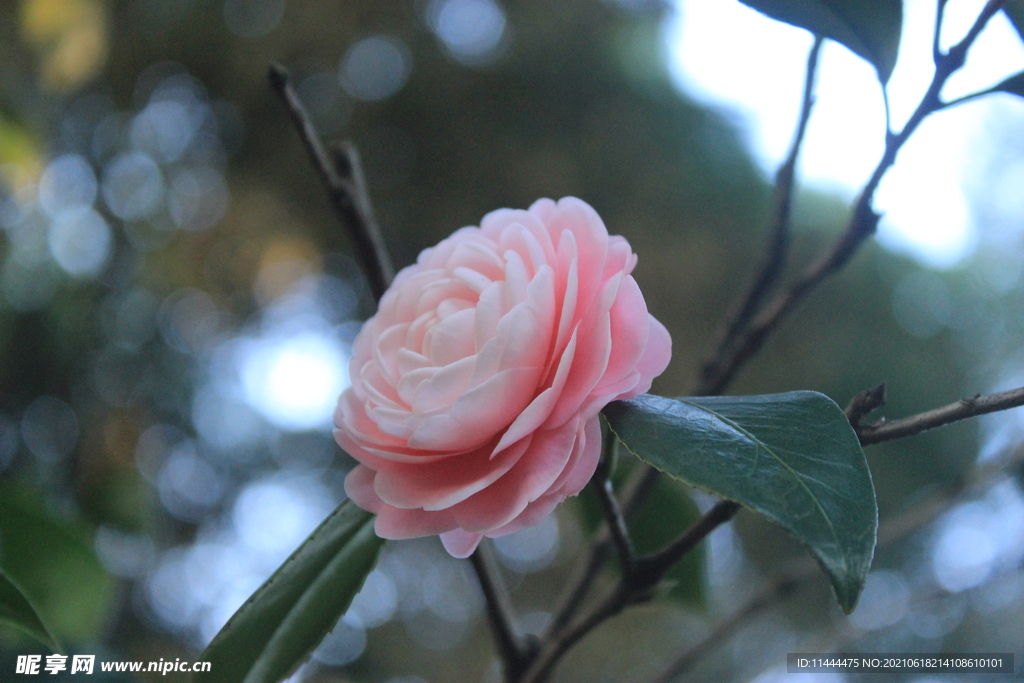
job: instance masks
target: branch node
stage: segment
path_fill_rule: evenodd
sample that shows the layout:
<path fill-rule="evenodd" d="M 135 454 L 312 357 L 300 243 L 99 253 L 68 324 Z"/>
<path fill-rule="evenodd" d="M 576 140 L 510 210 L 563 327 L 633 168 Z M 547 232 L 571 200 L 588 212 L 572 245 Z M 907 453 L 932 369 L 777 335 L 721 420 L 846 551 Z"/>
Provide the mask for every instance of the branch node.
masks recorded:
<path fill-rule="evenodd" d="M 862 390 L 852 397 L 844 411 L 848 419 L 856 431 L 861 425 L 861 420 L 875 410 L 885 404 L 886 396 L 886 385 L 884 382 L 872 388 Z"/>

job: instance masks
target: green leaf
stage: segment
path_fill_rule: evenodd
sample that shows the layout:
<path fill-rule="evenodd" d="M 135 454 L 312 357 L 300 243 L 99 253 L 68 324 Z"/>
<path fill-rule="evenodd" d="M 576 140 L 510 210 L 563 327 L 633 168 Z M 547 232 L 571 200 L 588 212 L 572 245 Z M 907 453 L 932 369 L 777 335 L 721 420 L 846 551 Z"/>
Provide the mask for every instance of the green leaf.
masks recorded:
<path fill-rule="evenodd" d="M 775 395 L 670 399 L 648 395 L 609 404 L 604 412 L 614 432 L 632 453 L 647 463 L 681 481 L 735 501 L 783 526 L 808 547 L 832 582 L 839 605 L 849 613 L 855 606 L 871 563 L 877 533 L 877 507 L 870 473 L 858 440 L 841 409 L 827 397 L 816 392 L 802 391 Z"/>
<path fill-rule="evenodd" d="M 0 619 L 19 628 L 55 652 L 62 652 L 61 648 L 40 617 L 20 588 L 5 574 L 0 570 Z"/>
<path fill-rule="evenodd" d="M 902 22 L 902 0 L 740 0 L 745 4 L 773 18 L 810 31 L 839 42 L 874 65 L 882 84 L 887 82 L 896 62 L 899 46 Z"/>
<path fill-rule="evenodd" d="M 1020 72 L 1006 79 L 992 88 L 992 92 L 1005 92 L 1024 97 L 1024 72 Z"/>
<path fill-rule="evenodd" d="M 106 621 L 114 594 L 115 582 L 105 571 L 94 554 L 90 535 L 80 526 L 55 516 L 45 507 L 37 493 L 29 489 L 9 484 L 0 488 L 0 568 L 24 593 L 53 632 L 64 641 L 88 641 L 94 639 Z"/>
<path fill-rule="evenodd" d="M 1004 5 L 1004 10 L 1013 25 L 1024 40 L 1024 0 L 1010 0 Z"/>
<path fill-rule="evenodd" d="M 238 610 L 208 646 L 201 659 L 211 662 L 210 672 L 196 675 L 195 680 L 204 683 L 276 683 L 294 671 L 332 628 L 347 609 L 373 567 L 383 542 L 373 532 L 373 515 L 346 501 L 336 509 Z"/>

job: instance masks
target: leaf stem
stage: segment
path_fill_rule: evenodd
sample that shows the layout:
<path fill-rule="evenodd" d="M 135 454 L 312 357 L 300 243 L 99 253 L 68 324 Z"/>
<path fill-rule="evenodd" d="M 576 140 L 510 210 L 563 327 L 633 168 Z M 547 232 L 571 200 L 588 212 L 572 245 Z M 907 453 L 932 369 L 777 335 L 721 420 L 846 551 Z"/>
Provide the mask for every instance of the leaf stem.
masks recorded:
<path fill-rule="evenodd" d="M 394 276 L 394 268 L 374 214 L 358 151 L 352 143 L 347 141 L 332 147 L 330 155 L 325 149 L 305 108 L 292 85 L 288 71 L 281 64 L 271 63 L 268 70 L 268 78 L 272 87 L 285 104 L 316 171 L 320 176 L 336 213 L 347 227 L 375 300 L 380 300 Z"/>

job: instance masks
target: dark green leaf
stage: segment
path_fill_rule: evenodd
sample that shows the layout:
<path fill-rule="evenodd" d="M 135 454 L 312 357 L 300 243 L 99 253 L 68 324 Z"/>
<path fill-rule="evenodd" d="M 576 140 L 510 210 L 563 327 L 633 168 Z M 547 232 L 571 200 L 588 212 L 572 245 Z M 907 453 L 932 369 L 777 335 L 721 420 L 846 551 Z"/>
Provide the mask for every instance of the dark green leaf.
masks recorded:
<path fill-rule="evenodd" d="M 740 0 L 745 4 L 773 18 L 808 30 L 839 42 L 874 65 L 882 83 L 886 83 L 896 62 L 899 46 L 902 22 L 902 0 Z"/>
<path fill-rule="evenodd" d="M 205 683 L 276 683 L 294 671 L 332 628 L 345 612 L 373 566 L 383 542 L 373 532 L 373 516 L 347 501 L 335 510 L 246 602 L 232 617 L 203 653 L 202 660 L 211 662 L 210 672 L 197 675 L 196 680 Z"/>
<path fill-rule="evenodd" d="M 10 485 L 0 488 L 0 569 L 18 585 L 53 632 L 64 641 L 87 641 L 95 638 L 105 621 L 114 592 L 114 582 L 95 557 L 90 536 L 85 530 L 51 514 L 34 491 Z"/>
<path fill-rule="evenodd" d="M 872 481 L 862 449 L 842 410 L 826 396 L 811 391 L 759 396 L 670 399 L 647 395 L 610 404 L 604 411 L 613 430 L 632 453 L 658 469 L 686 483 L 736 501 L 782 525 L 807 546 L 830 578 L 840 605 L 849 613 L 856 604 L 872 559 L 877 529 L 877 509 Z"/>
<path fill-rule="evenodd" d="M 1005 92 L 1024 97 L 1024 72 L 1021 72 L 1006 79 L 994 87 L 992 90 L 998 92 Z"/>
<path fill-rule="evenodd" d="M 19 628 L 55 652 L 62 652 L 60 647 L 20 588 L 0 571 L 0 619 L 9 623 Z"/>
<path fill-rule="evenodd" d="M 1004 5 L 1004 10 L 1013 25 L 1024 40 L 1024 0 L 1010 0 Z"/>

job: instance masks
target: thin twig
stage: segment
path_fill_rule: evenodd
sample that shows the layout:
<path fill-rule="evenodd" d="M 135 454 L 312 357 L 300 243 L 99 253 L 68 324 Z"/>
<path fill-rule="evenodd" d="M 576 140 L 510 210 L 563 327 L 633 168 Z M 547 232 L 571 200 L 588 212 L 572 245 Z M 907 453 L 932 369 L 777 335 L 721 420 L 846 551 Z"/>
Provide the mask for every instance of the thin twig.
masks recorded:
<path fill-rule="evenodd" d="M 671 683 L 711 652 L 723 646 L 730 635 L 756 615 L 790 594 L 806 580 L 819 574 L 817 563 L 808 560 L 789 571 L 776 577 L 751 600 L 719 624 L 700 641 L 683 652 L 662 675 L 651 683 Z M 998 462 L 989 462 L 974 469 L 971 476 L 963 478 L 913 505 L 894 517 L 884 520 L 879 529 L 878 547 L 883 547 L 901 540 L 932 521 L 968 494 L 983 488 L 1004 474 L 1009 469 L 1024 462 L 1024 447 Z"/>
<path fill-rule="evenodd" d="M 783 576 L 774 581 L 734 614 L 721 622 L 696 645 L 687 650 L 673 662 L 671 666 L 651 683 L 671 683 L 697 663 L 713 649 L 722 644 L 741 626 L 756 615 L 790 594 L 802 583 L 802 579 L 791 576 Z"/>
<path fill-rule="evenodd" d="M 743 364 L 757 353 L 767 338 L 802 300 L 827 278 L 843 268 L 867 238 L 875 232 L 880 217 L 871 207 L 874 194 L 882 178 L 894 162 L 898 151 L 926 117 L 944 106 L 939 95 L 948 77 L 963 65 L 967 51 L 980 32 L 1005 0 L 990 0 L 965 38 L 940 59 L 930 86 L 916 109 L 898 135 L 887 131 L 885 151 L 882 158 L 858 197 L 847 228 L 830 250 L 816 262 L 787 290 L 776 296 L 769 306 L 733 344 L 720 347 L 710 371 L 702 376 L 694 395 L 720 394 Z M 625 607 L 635 596 L 624 592 L 626 583 L 620 581 L 618 588 L 586 617 L 575 625 L 548 631 L 537 656 L 521 683 L 538 683 L 545 680 L 563 654 L 589 631 Z M 560 625 L 568 623 L 586 595 L 600 568 L 599 549 L 595 547 L 584 578 L 588 583 L 574 587 L 571 594 L 581 598 L 567 604 L 555 620 Z M 641 468 L 628 484 L 630 489 L 641 494 L 650 489 L 659 474 L 651 468 Z M 637 508 L 645 495 L 624 495 L 624 510 Z"/>
<path fill-rule="evenodd" d="M 933 62 L 938 65 L 943 55 L 941 51 L 940 40 L 941 42 L 941 29 L 944 17 L 944 11 L 948 0 L 937 0 L 936 17 L 934 28 L 932 46 L 933 58 Z"/>
<path fill-rule="evenodd" d="M 722 500 L 715 505 L 682 536 L 658 552 L 641 558 L 637 561 L 634 573 L 630 580 L 634 590 L 638 592 L 656 584 L 680 560 L 717 527 L 733 518 L 742 507 L 739 503 L 729 500 Z"/>
<path fill-rule="evenodd" d="M 963 399 L 945 406 L 897 420 L 857 425 L 855 429 L 863 446 L 915 435 L 921 432 L 972 417 L 1008 409 L 1024 405 L 1024 387 L 984 396 L 980 395 Z"/>
<path fill-rule="evenodd" d="M 797 128 L 787 157 L 776 173 L 774 193 L 774 214 L 770 240 L 759 274 L 738 306 L 713 347 L 719 348 L 731 345 L 735 339 L 745 328 L 757 311 L 764 298 L 773 288 L 785 266 L 791 241 L 791 219 L 797 161 L 815 99 L 813 94 L 819 53 L 824 39 L 817 34 L 808 56 L 801 108 Z M 701 372 L 710 371 L 713 361 L 709 359 Z"/>
<path fill-rule="evenodd" d="M 886 384 L 882 383 L 874 387 L 858 392 L 850 401 L 844 411 L 847 418 L 856 431 L 859 426 L 862 418 L 884 405 L 886 396 Z"/>
<path fill-rule="evenodd" d="M 816 36 L 808 57 L 799 121 L 788 156 L 777 172 L 774 199 L 775 206 L 771 239 L 759 274 L 721 334 L 717 348 L 727 347 L 749 322 L 760 304 L 775 284 L 786 262 L 790 239 L 790 231 L 796 164 L 814 101 L 813 91 L 816 71 L 822 40 L 821 36 Z M 608 537 L 595 539 L 595 547 L 583 571 L 579 573 L 549 628 L 550 632 L 557 633 L 571 621 L 608 556 L 606 544 Z M 623 508 L 627 518 L 633 515 L 650 492 L 659 475 L 653 468 L 645 467 L 638 469 L 624 487 Z M 694 394 L 705 393 L 698 390 Z"/>
<path fill-rule="evenodd" d="M 814 263 L 788 289 L 777 296 L 740 337 L 731 345 L 719 348 L 714 359 L 706 367 L 695 395 L 720 394 L 741 367 L 761 348 L 768 337 L 795 308 L 801 302 L 825 280 L 840 271 L 850 260 L 867 238 L 875 233 L 880 216 L 871 207 L 874 194 L 882 178 L 895 161 L 898 152 L 925 118 L 944 106 L 939 94 L 949 76 L 962 66 L 969 48 L 991 17 L 1004 3 L 1000 0 L 990 0 L 964 39 L 939 58 L 931 83 L 920 103 L 899 134 L 887 134 L 885 150 L 881 159 L 858 197 L 846 229 L 830 250 Z"/>
<path fill-rule="evenodd" d="M 611 478 L 613 462 L 618 439 L 610 429 L 604 429 L 603 436 L 602 456 L 595 474 L 595 490 L 600 503 L 611 539 L 616 549 L 623 573 L 628 576 L 633 572 L 636 560 L 634 548 L 629 536 L 627 525 L 615 494 Z"/>
<path fill-rule="evenodd" d="M 586 563 L 580 563 L 566 585 L 571 587 L 564 591 L 564 596 L 554 610 L 552 620 L 542 633 L 540 637 L 541 642 L 545 642 L 561 633 L 572 621 L 585 600 L 611 553 L 608 533 L 606 527 L 592 541 L 590 555 Z"/>
<path fill-rule="evenodd" d="M 514 681 L 522 674 L 527 658 L 527 651 L 515 630 L 513 612 L 506 587 L 497 579 L 499 575 L 489 554 L 489 547 L 485 542 L 469 557 L 485 597 L 485 604 L 499 654 L 504 664 L 506 680 Z"/>
<path fill-rule="evenodd" d="M 394 276 L 394 268 L 374 214 L 358 153 L 354 145 L 346 142 L 332 149 L 332 156 L 325 150 L 305 108 L 292 86 L 287 70 L 279 64 L 273 63 L 269 66 L 268 78 L 274 90 L 285 104 L 316 170 L 321 177 L 334 209 L 348 229 L 374 298 L 380 300 Z"/>
<path fill-rule="evenodd" d="M 543 639 L 536 656 L 519 683 L 541 683 L 547 679 L 562 656 L 575 644 L 600 624 L 620 612 L 627 606 L 650 598 L 651 590 L 683 555 L 694 547 L 716 528 L 731 519 L 739 509 L 739 505 L 731 501 L 721 501 L 699 520 L 677 541 L 658 553 L 637 560 L 636 569 L 630 574 L 624 574 L 611 593 L 589 613 L 570 626 Z"/>

